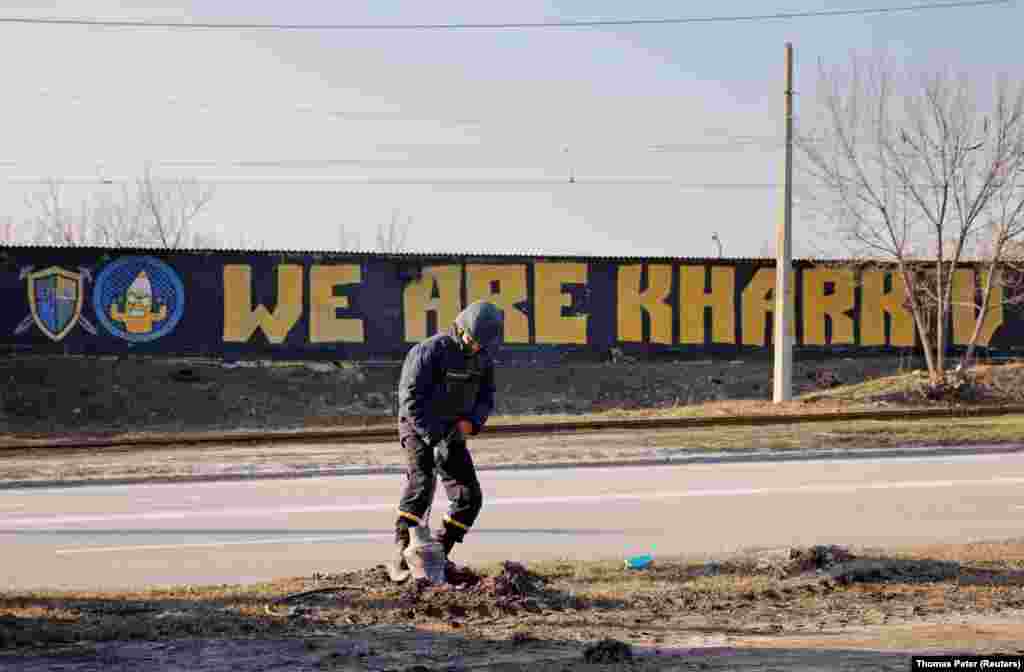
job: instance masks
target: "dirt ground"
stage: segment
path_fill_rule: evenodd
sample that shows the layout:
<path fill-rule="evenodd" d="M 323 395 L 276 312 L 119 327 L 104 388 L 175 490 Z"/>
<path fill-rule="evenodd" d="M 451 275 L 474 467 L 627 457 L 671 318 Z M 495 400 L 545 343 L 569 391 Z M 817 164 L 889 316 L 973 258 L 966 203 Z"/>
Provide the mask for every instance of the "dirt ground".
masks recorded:
<path fill-rule="evenodd" d="M 344 362 L 272 362 L 239 364 L 232 369 L 215 360 L 156 360 L 137 357 L 111 358 L 13 356 L 0 359 L 0 434 L 18 437 L 160 431 L 164 432 L 347 426 L 392 422 L 399 368 L 398 364 L 360 365 Z M 547 366 L 505 366 L 497 369 L 497 416 L 574 415 L 622 410 L 635 411 L 692 407 L 707 402 L 748 401 L 747 406 L 770 399 L 772 367 L 768 359 L 739 362 L 711 361 L 584 363 Z M 901 361 L 890 358 L 796 362 L 794 375 L 795 393 L 827 389 L 841 383 L 856 383 L 901 371 Z"/>
<path fill-rule="evenodd" d="M 512 562 L 478 570 L 449 564 L 447 584 L 436 587 L 422 583 L 390 584 L 381 566 L 341 574 L 319 573 L 258 586 L 185 587 L 134 594 L 5 594 L 0 597 L 0 668 L 18 670 L 60 669 L 71 672 L 101 669 L 194 670 L 458 670 L 639 670 L 908 669 L 910 652 L 1024 654 L 1024 539 L 1003 542 L 884 551 L 830 547 L 753 550 L 721 558 L 661 559 L 644 569 L 630 570 L 613 563 L 550 562 L 529 567 Z"/>
<path fill-rule="evenodd" d="M 1024 653 L 1024 539 L 995 543 L 908 549 L 774 549 L 715 559 L 660 558 L 646 570 L 605 563 L 567 562 L 475 568 L 451 566 L 447 586 L 390 585 L 380 566 L 343 574 L 329 571 L 255 586 L 190 586 L 132 594 L 0 593 L 0 670 L 84 672 L 96 670 L 391 670 L 409 672 L 464 670 L 731 670 L 908 669 L 910 652 Z M 23 357 L 0 359 L 0 435 L 21 440 L 95 434 L 350 426 L 391 423 L 398 367 L 330 363 L 224 367 L 217 362 Z M 498 370 L 498 419 L 604 414 L 778 412 L 770 403 L 770 361 L 576 364 L 546 367 L 509 367 Z M 318 458 L 306 448 L 235 447 L 222 454 L 210 450 L 69 452 L 45 456 L 30 450 L 5 452 L 4 479 L 180 473 L 184 470 L 338 463 L 387 466 L 401 456 L 354 444 Z M 912 379 L 900 390 L 873 387 L 873 379 L 902 370 L 898 360 L 883 358 L 797 363 L 797 408 L 820 410 L 931 404 Z M 791 428 L 731 428 L 728 435 L 688 433 L 687 439 L 723 451 L 735 447 L 836 446 L 869 434 L 899 441 L 909 435 L 891 422 L 883 428 L 812 427 L 798 437 Z M 651 457 L 679 444 L 679 436 L 652 433 L 623 454 L 623 435 L 608 433 L 574 442 L 573 437 L 547 437 L 516 458 L 525 461 Z M 1020 401 L 1024 366 L 980 368 L 974 376 L 984 394 L 963 399 L 965 404 Z M 503 439 L 488 439 L 473 448 L 481 464 L 506 460 Z M 1020 436 L 1015 419 L 998 431 Z M 969 433 L 981 427 L 958 422 Z"/>
<path fill-rule="evenodd" d="M 403 468 L 406 459 L 396 442 L 325 441 L 318 444 L 276 440 L 268 443 L 130 446 L 132 436 L 246 430 L 296 431 L 312 428 L 394 427 L 393 407 L 396 367 L 323 363 L 225 368 L 213 362 L 60 358 L 0 359 L 0 381 L 7 380 L 0 419 L 0 487 L 30 482 L 246 477 L 261 475 Z M 838 411 L 949 405 L 922 397 L 923 373 L 901 373 L 899 360 L 886 358 L 799 363 L 796 376 L 798 399 L 778 406 L 765 397 L 772 373 L 767 363 L 691 362 L 576 364 L 559 367 L 510 367 L 499 370 L 498 408 L 492 424 L 582 419 L 809 414 L 831 415 Z M 485 433 L 473 442 L 474 461 L 482 467 L 546 463 L 566 464 L 680 460 L 689 456 L 731 452 L 842 451 L 850 449 L 1022 444 L 1024 415 L 944 421 L 922 420 L 858 421 L 671 429 L 636 432 L 559 433 L 522 439 Z M 1006 364 L 972 369 L 972 397 L 955 403 L 971 405 L 1015 403 L 1024 393 L 1024 365 Z M 112 448 L 58 448 L 56 443 L 112 434 L 127 444 Z"/>

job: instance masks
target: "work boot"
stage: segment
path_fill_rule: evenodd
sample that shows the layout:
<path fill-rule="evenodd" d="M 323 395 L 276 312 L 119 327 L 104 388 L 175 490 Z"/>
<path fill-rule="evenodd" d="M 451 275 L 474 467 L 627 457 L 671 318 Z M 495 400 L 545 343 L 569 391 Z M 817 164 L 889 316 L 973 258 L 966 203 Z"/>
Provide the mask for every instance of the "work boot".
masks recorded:
<path fill-rule="evenodd" d="M 424 526 L 410 527 L 411 541 L 404 553 L 411 576 L 414 580 L 427 579 L 431 584 L 440 585 L 445 582 L 445 557 L 441 544 L 432 536 L 428 527 Z"/>
<path fill-rule="evenodd" d="M 409 536 L 408 529 L 400 530 L 396 531 L 396 538 L 394 544 L 394 549 L 386 565 L 389 577 L 394 582 L 401 583 L 407 580 L 411 574 L 411 572 L 405 557 L 404 552 L 409 544 Z"/>

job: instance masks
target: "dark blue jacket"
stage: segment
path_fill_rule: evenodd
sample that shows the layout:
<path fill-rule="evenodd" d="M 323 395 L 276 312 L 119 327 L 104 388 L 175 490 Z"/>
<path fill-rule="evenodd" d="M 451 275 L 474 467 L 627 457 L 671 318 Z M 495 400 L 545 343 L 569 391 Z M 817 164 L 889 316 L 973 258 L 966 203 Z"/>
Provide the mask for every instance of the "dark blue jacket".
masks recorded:
<path fill-rule="evenodd" d="M 435 335 L 412 347 L 406 356 L 402 369 L 398 390 L 400 434 L 416 433 L 429 446 L 435 445 L 447 436 L 460 417 L 473 423 L 473 435 L 481 430 L 494 408 L 495 389 L 493 361 L 485 349 L 474 355 L 464 352 L 457 339 L 453 328 L 448 333 Z M 467 399 L 464 393 L 467 389 L 473 390 Z"/>

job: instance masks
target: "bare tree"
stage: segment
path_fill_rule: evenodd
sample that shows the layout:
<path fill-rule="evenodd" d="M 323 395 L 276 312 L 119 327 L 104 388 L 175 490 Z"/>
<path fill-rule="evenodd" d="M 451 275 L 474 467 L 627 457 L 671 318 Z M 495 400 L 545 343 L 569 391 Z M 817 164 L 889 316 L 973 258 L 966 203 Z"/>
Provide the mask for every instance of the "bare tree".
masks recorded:
<path fill-rule="evenodd" d="M 995 83 L 991 100 L 980 110 L 971 79 L 942 72 L 898 75 L 881 60 L 866 63 L 854 56 L 849 70 L 819 68 L 820 117 L 798 135 L 807 174 L 821 190 L 819 214 L 826 216 L 857 257 L 894 264 L 904 282 L 907 303 L 917 327 L 932 385 L 942 383 L 953 295 L 953 274 L 972 255 L 985 228 L 997 231 L 974 335 L 977 340 L 1007 242 L 1024 234 L 1024 195 L 1016 185 L 1024 165 L 1024 86 L 1001 78 Z"/>
<path fill-rule="evenodd" d="M 95 194 L 88 203 L 82 207 L 82 216 L 78 227 L 89 239 L 90 243 L 105 246 L 133 246 L 153 244 L 145 228 L 143 213 L 139 202 L 128 185 L 122 185 L 119 196 L 106 193 Z"/>
<path fill-rule="evenodd" d="M 340 223 L 338 230 L 338 248 L 342 251 L 350 251 L 357 250 L 360 246 L 360 237 L 358 233 L 348 231 L 347 227 L 344 223 Z"/>
<path fill-rule="evenodd" d="M 245 232 L 239 232 L 235 238 L 236 242 L 233 246 L 237 249 L 246 250 L 266 250 L 268 247 L 264 239 L 256 239 L 247 233 Z"/>
<path fill-rule="evenodd" d="M 29 196 L 27 203 L 31 211 L 28 223 L 33 242 L 53 245 L 148 246 L 172 249 L 200 241 L 203 247 L 219 247 L 217 235 L 192 231 L 194 219 L 212 198 L 212 188 L 192 180 L 158 180 L 147 167 L 143 175 L 133 184 L 123 184 L 119 194 L 99 192 L 82 199 L 76 204 L 69 204 L 66 185 L 58 180 L 49 180 L 43 189 Z"/>
<path fill-rule="evenodd" d="M 996 195 L 993 210 L 988 217 L 988 235 L 977 244 L 976 256 L 986 268 L 983 274 L 983 284 L 977 305 L 978 316 L 963 358 L 964 367 L 972 362 L 983 325 L 984 317 L 992 306 L 1001 301 L 1005 304 L 1024 304 L 1024 242 L 1020 239 L 1024 229 L 1024 198 L 1019 193 L 1021 186 L 1017 183 L 1024 171 L 1019 168 L 1008 179 L 1008 186 Z"/>
<path fill-rule="evenodd" d="M 404 222 L 400 221 L 400 213 L 397 208 L 392 211 L 391 219 L 386 229 L 381 225 L 378 226 L 376 241 L 376 246 L 378 251 L 386 253 L 395 253 L 405 251 L 406 247 L 409 229 L 412 223 L 412 218 L 408 216 Z"/>
<path fill-rule="evenodd" d="M 9 216 L 5 216 L 0 219 L 0 244 L 12 244 L 18 242 L 18 237 L 19 231 L 17 226 L 13 217 Z"/>
<path fill-rule="evenodd" d="M 56 178 L 46 181 L 44 188 L 29 195 L 26 202 L 31 212 L 27 222 L 32 242 L 43 244 L 75 246 L 86 245 L 132 245 L 141 242 L 143 237 L 137 212 L 128 190 L 124 189 L 121 199 L 117 200 L 107 194 L 95 194 L 74 204 L 69 200 L 66 184 Z"/>
<path fill-rule="evenodd" d="M 25 200 L 32 213 L 27 222 L 32 230 L 32 242 L 40 244 L 67 245 L 76 245 L 87 244 L 80 221 L 82 211 L 89 207 L 83 202 L 80 206 L 78 216 L 66 206 L 64 184 L 58 180 L 48 180 L 43 189 L 33 193 Z"/>
<path fill-rule="evenodd" d="M 162 248 L 173 249 L 181 247 L 188 242 L 194 220 L 212 199 L 214 191 L 212 186 L 203 184 L 194 179 L 161 179 L 154 177 L 151 167 L 147 165 L 142 176 L 137 181 L 137 198 L 143 217 L 143 224 L 148 238 Z"/>
<path fill-rule="evenodd" d="M 216 232 L 207 232 L 193 231 L 190 237 L 190 247 L 194 249 L 216 249 L 222 247 L 221 237 Z"/>

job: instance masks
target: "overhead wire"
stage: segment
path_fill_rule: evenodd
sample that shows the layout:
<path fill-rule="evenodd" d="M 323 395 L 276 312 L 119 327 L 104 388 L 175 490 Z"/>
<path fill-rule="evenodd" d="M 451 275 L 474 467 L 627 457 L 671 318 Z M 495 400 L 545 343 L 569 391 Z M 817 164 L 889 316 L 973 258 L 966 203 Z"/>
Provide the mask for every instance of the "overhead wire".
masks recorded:
<path fill-rule="evenodd" d="M 479 165 L 471 161 L 442 162 L 436 165 L 428 158 L 419 159 L 411 158 L 396 159 L 351 157 L 297 157 L 289 158 L 215 159 L 162 159 L 149 161 L 150 165 L 171 168 L 212 168 L 223 167 L 245 169 L 268 169 L 367 168 L 393 170 L 415 166 L 419 167 L 458 168 Z M 640 145 L 635 149 L 655 154 L 672 154 L 722 152 L 735 150 L 740 151 L 751 149 L 762 151 L 780 150 L 783 146 L 782 141 L 752 145 L 740 143 L 700 144 L 679 145 L 669 149 L 654 149 Z M 12 167 L 34 163 L 34 161 L 22 162 L 12 159 L 2 159 L 0 167 Z M 542 156 L 544 152 L 525 152 L 514 155 L 524 158 Z M 481 147 L 481 153 L 494 152 L 493 148 Z M 628 148 L 619 148 L 622 152 Z M 498 151 L 497 156 L 503 155 Z"/>
<path fill-rule="evenodd" d="M 122 28 L 316 30 L 431 30 L 568 28 L 746 22 L 901 13 L 932 10 L 991 6 L 1012 4 L 1012 0 L 964 0 L 955 2 L 931 3 L 875 8 L 861 8 L 741 15 L 644 19 L 565 20 L 540 22 L 375 24 L 318 24 L 169 22 L 145 20 L 122 20 L 78 18 L 0 17 L 0 24 L 87 26 Z M 775 189 L 778 184 L 715 183 L 687 184 L 670 177 L 649 178 L 580 177 L 542 179 L 436 178 L 376 178 L 357 176 L 267 177 L 261 178 L 214 177 L 204 179 L 219 182 L 274 184 L 319 184 L 466 185 L 525 186 L 568 184 L 613 186 L 618 185 L 670 185 L 682 188 L 723 189 Z M 648 145 L 647 151 L 661 153 L 691 152 L 737 148 L 778 148 L 781 141 L 774 138 L 748 138 L 731 138 L 719 143 L 667 143 Z M 345 164 L 358 165 L 368 160 L 323 158 L 319 159 L 279 159 L 218 162 L 209 160 L 166 162 L 177 166 L 229 164 L 239 167 L 286 167 L 290 165 L 309 167 Z M 7 182 L 44 183 L 54 178 L 27 178 L 11 177 Z M 87 183 L 98 181 L 95 177 L 63 178 Z M 0 161 L 0 165 L 17 165 L 12 161 Z"/>
<path fill-rule="evenodd" d="M 664 186 L 682 189 L 699 189 L 710 190 L 719 189 L 760 190 L 782 188 L 780 183 L 742 183 L 738 182 L 700 183 L 685 182 L 672 176 L 622 176 L 584 175 L 569 177 L 535 177 L 531 178 L 493 177 L 455 177 L 451 178 L 425 177 L 313 176 L 251 176 L 247 177 L 225 176 L 198 176 L 186 178 L 204 184 L 316 185 L 391 186 L 512 187 L 584 186 Z M 110 185 L 137 182 L 137 177 L 65 176 L 10 176 L 5 179 L 10 184 L 103 184 Z M 154 182 L 168 181 L 175 182 L 180 178 L 153 177 Z"/>
<path fill-rule="evenodd" d="M 144 20 L 30 17 L 17 16 L 0 17 L 1 24 L 107 27 L 116 28 L 154 28 L 178 30 L 218 30 L 333 31 L 378 31 L 395 30 L 416 31 L 471 30 L 476 29 L 505 30 L 610 27 L 647 26 L 767 21 L 796 19 L 875 15 L 945 9 L 966 8 L 1012 4 L 1013 0 L 962 0 L 953 2 L 915 4 L 891 7 L 820 10 L 741 15 L 727 15 L 703 17 L 567 20 L 532 22 L 472 22 L 385 24 L 376 23 L 354 24 L 254 23 L 228 22 L 221 23 L 205 22 L 175 22 Z"/>

